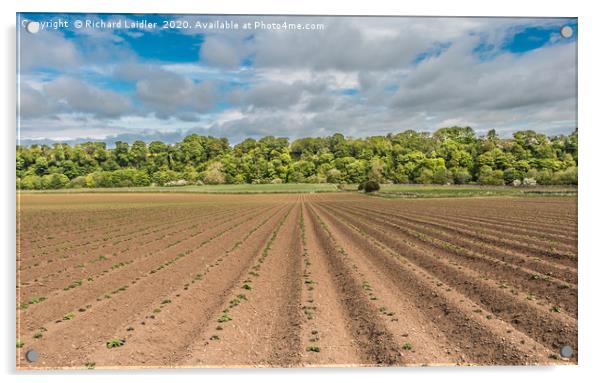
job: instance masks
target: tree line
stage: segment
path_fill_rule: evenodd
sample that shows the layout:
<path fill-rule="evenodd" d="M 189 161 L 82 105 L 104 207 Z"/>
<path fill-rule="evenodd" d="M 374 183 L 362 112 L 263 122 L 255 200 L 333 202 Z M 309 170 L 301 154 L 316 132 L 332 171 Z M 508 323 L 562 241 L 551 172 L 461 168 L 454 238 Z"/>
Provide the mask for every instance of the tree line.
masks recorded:
<path fill-rule="evenodd" d="M 316 183 L 359 184 L 368 180 L 384 183 L 514 185 L 525 184 L 577 184 L 578 142 L 577 130 L 570 134 L 551 137 L 529 130 L 515 132 L 511 138 L 500 138 L 494 129 L 479 138 L 471 127 L 450 127 L 440 129 L 433 133 L 408 130 L 400 133 L 362 138 L 346 137 L 339 133 L 324 137 L 306 137 L 289 142 L 288 138 L 267 136 L 257 140 L 249 138 L 233 146 L 226 139 L 193 134 L 174 144 L 168 144 L 158 141 L 115 142 L 115 148 L 108 148 L 105 142 L 89 142 L 73 145 L 66 144 L 17 146 L 16 155 L 17 189 L 39 189 L 125 187 L 160 185 L 268 183 Z"/>

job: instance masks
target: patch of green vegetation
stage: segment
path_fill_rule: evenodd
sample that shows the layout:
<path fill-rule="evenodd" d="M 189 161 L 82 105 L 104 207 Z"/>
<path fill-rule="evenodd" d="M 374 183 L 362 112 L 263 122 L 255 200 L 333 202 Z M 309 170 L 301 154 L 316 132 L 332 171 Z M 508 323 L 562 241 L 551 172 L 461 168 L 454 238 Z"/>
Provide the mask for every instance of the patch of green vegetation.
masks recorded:
<path fill-rule="evenodd" d="M 241 287 L 246 290 L 251 290 L 252 288 L 252 286 L 248 283 L 246 283 Z"/>
<path fill-rule="evenodd" d="M 87 367 L 85 368 L 91 370 L 95 368 L 96 364 L 95 362 L 86 362 L 84 366 Z"/>
<path fill-rule="evenodd" d="M 405 350 L 412 350 L 413 347 L 411 343 L 407 342 L 403 344 L 402 348 Z"/>
<path fill-rule="evenodd" d="M 316 352 L 316 353 L 320 352 L 320 347 L 316 346 L 308 346 L 306 349 L 306 351 L 311 352 Z"/>
<path fill-rule="evenodd" d="M 126 339 L 114 338 L 106 342 L 106 347 L 109 349 L 120 347 L 124 345 Z"/>
<path fill-rule="evenodd" d="M 307 306 L 303 306 L 303 309 L 304 313 L 309 320 L 314 319 L 315 315 L 315 307 Z"/>
<path fill-rule="evenodd" d="M 16 348 L 21 348 L 23 347 L 25 343 L 19 340 L 17 340 L 16 343 Z"/>
<path fill-rule="evenodd" d="M 233 320 L 233 319 L 228 313 L 224 313 L 217 321 L 220 323 L 227 322 Z"/>
<path fill-rule="evenodd" d="M 68 313 L 63 316 L 63 320 L 73 320 L 71 319 L 75 318 L 75 314 L 70 312 L 71 313 Z"/>
<path fill-rule="evenodd" d="M 479 185 L 431 185 L 409 184 L 383 184 L 378 192 L 372 194 L 383 197 L 406 198 L 445 198 L 468 197 L 530 196 L 573 196 L 577 195 L 577 188 L 570 186 L 547 186 L 523 187 L 501 186 Z M 357 186 L 353 185 L 346 185 L 345 190 L 357 190 Z"/>
<path fill-rule="evenodd" d="M 64 288 L 63 289 L 63 290 L 68 291 L 68 290 L 73 289 L 82 285 L 82 280 L 76 280 Z"/>
<path fill-rule="evenodd" d="M 372 291 L 372 289 L 369 283 L 364 281 L 362 284 L 362 288 L 366 291 Z"/>
<path fill-rule="evenodd" d="M 42 297 L 32 297 L 29 301 L 28 303 L 31 305 L 33 304 L 37 304 L 42 302 L 46 300 L 46 297 L 40 296 Z"/>
<path fill-rule="evenodd" d="M 312 193 L 335 192 L 339 191 L 336 184 L 320 183 L 315 184 L 309 183 L 283 183 L 281 184 L 240 184 L 202 185 L 192 185 L 172 187 L 173 186 L 151 186 L 129 187 L 89 188 L 60 189 L 54 190 L 27 190 L 28 193 L 36 192 L 39 193 L 54 193 L 58 192 L 67 193 L 112 193 L 116 192 L 149 193 L 164 193 L 168 192 L 183 193 L 235 194 L 295 193 Z"/>

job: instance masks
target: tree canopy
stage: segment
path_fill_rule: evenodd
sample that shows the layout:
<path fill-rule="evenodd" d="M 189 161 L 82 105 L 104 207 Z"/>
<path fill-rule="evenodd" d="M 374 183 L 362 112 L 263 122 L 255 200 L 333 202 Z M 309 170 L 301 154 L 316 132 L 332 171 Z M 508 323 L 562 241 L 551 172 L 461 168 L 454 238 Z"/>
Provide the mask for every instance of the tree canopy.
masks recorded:
<path fill-rule="evenodd" d="M 267 136 L 258 140 L 249 138 L 231 147 L 227 139 L 191 134 L 176 144 L 168 144 L 158 141 L 115 142 L 115 148 L 108 148 L 105 142 L 87 142 L 71 146 L 67 144 L 17 146 L 16 157 L 17 189 L 40 189 L 122 187 L 157 185 L 265 183 L 342 183 L 357 184 L 370 180 L 382 183 L 459 184 L 474 183 L 490 185 L 515 184 L 526 179 L 533 180 L 540 184 L 577 184 L 578 138 L 577 130 L 570 134 L 551 137 L 529 130 L 514 133 L 512 138 L 500 138 L 494 130 L 479 138 L 471 127 L 454 127 L 440 129 L 433 133 L 408 130 L 400 133 L 362 138 L 346 137 L 339 133 L 324 137 L 306 137 L 289 142 L 288 138 Z"/>

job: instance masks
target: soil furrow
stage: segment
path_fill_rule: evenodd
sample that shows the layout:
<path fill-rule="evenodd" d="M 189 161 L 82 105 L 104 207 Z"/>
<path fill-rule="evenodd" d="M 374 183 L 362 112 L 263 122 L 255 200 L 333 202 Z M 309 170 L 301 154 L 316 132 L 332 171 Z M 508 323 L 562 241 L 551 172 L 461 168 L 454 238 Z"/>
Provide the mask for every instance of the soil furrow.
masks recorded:
<path fill-rule="evenodd" d="M 401 349 L 395 341 L 393 336 L 386 328 L 381 318 L 379 318 L 377 309 L 373 306 L 363 292 L 362 284 L 353 277 L 353 271 L 349 268 L 344 255 L 340 252 L 327 229 L 313 210 L 309 209 L 309 228 L 315 237 L 317 245 L 321 247 L 338 295 L 346 312 L 346 323 L 354 337 L 363 364 L 382 366 L 402 365 L 404 362 Z"/>
<path fill-rule="evenodd" d="M 392 232 L 399 238 L 421 249 L 452 259 L 455 266 L 465 267 L 474 270 L 487 278 L 496 277 L 502 289 L 513 287 L 530 293 L 534 293 L 538 296 L 543 297 L 552 304 L 560 304 L 563 308 L 576 317 L 577 313 L 577 306 L 576 301 L 577 291 L 576 286 L 547 273 L 543 275 L 514 263 L 510 263 L 503 258 L 493 257 L 489 254 L 484 253 L 481 247 L 476 251 L 464 246 L 456 245 L 462 242 L 461 238 L 448 238 L 447 241 L 414 229 L 408 228 L 409 224 L 399 225 L 389 220 L 384 220 L 374 216 L 355 216 L 351 213 L 346 213 L 358 219 L 370 220 L 374 227 L 378 227 L 383 230 Z M 340 213 L 349 209 L 339 209 Z"/>
<path fill-rule="evenodd" d="M 301 241 L 298 220 L 301 206 L 296 202 L 283 221 L 274 229 L 271 237 L 263 249 L 259 257 L 237 283 L 238 289 L 233 290 L 231 299 L 214 318 L 217 328 L 207 328 L 202 338 L 189 347 L 189 354 L 178 363 L 185 365 L 195 365 L 201 362 L 209 365 L 286 367 L 298 365 L 300 360 L 301 284 Z"/>
<path fill-rule="evenodd" d="M 474 310 L 479 306 L 465 296 L 446 286 L 432 275 L 415 264 L 391 256 L 391 250 L 368 236 L 352 229 L 340 222 L 329 213 L 316 206 L 336 237 L 349 248 L 354 249 L 348 252 L 359 262 L 364 262 L 366 270 L 373 269 L 397 296 L 408 299 L 408 312 L 402 313 L 401 320 L 405 322 L 411 317 L 415 318 L 407 336 L 414 350 L 430 354 L 416 356 L 417 361 L 429 360 L 436 364 L 450 364 L 450 357 L 455 363 L 500 364 L 539 364 L 549 362 L 550 350 L 503 322 L 495 320 L 488 320 L 484 312 Z M 404 307 L 398 302 L 394 307 Z"/>
<path fill-rule="evenodd" d="M 225 236 L 220 236 L 221 241 L 214 241 L 212 246 L 204 251 L 192 253 L 177 264 L 176 268 L 172 267 L 166 268 L 158 272 L 139 279 L 131 288 L 104 301 L 77 315 L 73 319 L 59 323 L 49 323 L 45 325 L 48 331 L 43 338 L 36 342 L 40 350 L 64 349 L 64 352 L 45 354 L 41 352 L 46 365 L 62 365 L 81 366 L 90 360 L 91 350 L 98 349 L 103 350 L 104 344 L 121 327 L 125 333 L 125 326 L 132 325 L 128 322 L 139 313 L 146 312 L 150 315 L 155 315 L 153 303 L 177 290 L 180 281 L 193 278 L 193 270 L 197 270 L 215 261 L 234 243 L 236 238 L 240 238 L 253 229 L 262 218 L 278 216 L 282 215 L 283 209 L 279 208 L 277 213 L 270 209 L 254 219 L 236 228 Z M 71 333 L 69 324 L 77 325 L 81 321 L 86 322 L 86 327 L 91 328 L 92 332 Z M 137 296 L 136 304 L 128 304 L 130 294 Z M 210 273 L 214 275 L 220 273 Z"/>
<path fill-rule="evenodd" d="M 164 274 L 176 274 L 171 266 L 184 258 L 192 259 L 197 254 L 206 254 L 204 247 L 211 242 L 232 241 L 263 216 L 273 214 L 273 207 L 259 215 L 250 218 L 239 219 L 226 225 L 220 225 L 205 233 L 202 238 L 195 239 L 191 244 L 183 242 L 169 249 L 162 249 L 157 252 L 149 252 L 146 257 L 139 258 L 127 267 L 119 268 L 110 274 L 104 274 L 89 283 L 83 283 L 78 287 L 49 296 L 44 305 L 31 305 L 24 314 L 21 330 L 27 329 L 32 331 L 50 321 L 59 319 L 66 313 L 106 299 L 112 299 L 114 291 L 126 285 L 136 285 L 139 280 L 151 276 L 155 279 Z M 186 270 L 182 264 L 177 268 L 189 274 L 191 270 Z M 139 283 L 136 289 L 140 288 Z"/>
<path fill-rule="evenodd" d="M 576 350 L 577 338 L 576 321 L 568 316 L 549 312 L 543 308 L 518 299 L 499 287 L 491 284 L 466 268 L 462 268 L 445 261 L 445 253 L 438 259 L 434 254 L 415 248 L 400 240 L 397 233 L 385 233 L 378 230 L 373 226 L 360 222 L 352 217 L 346 216 L 345 221 L 353 225 L 379 242 L 394 250 L 396 254 L 408 259 L 482 306 L 527 335 L 552 349 L 558 349 L 565 344 L 573 345 Z M 339 211 L 334 216 L 341 216 Z"/>

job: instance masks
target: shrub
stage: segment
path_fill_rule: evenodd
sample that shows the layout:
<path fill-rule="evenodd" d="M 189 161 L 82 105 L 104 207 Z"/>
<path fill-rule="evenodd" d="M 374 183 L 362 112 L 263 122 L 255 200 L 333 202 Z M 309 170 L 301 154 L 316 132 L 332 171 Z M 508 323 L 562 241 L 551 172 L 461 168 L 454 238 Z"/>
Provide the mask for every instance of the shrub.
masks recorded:
<path fill-rule="evenodd" d="M 87 179 L 83 176 L 79 176 L 70 181 L 67 187 L 72 188 L 83 188 L 87 187 L 86 180 Z"/>
<path fill-rule="evenodd" d="M 341 179 L 341 171 L 335 168 L 331 169 L 326 172 L 326 179 L 328 183 L 339 183 Z"/>
<path fill-rule="evenodd" d="M 368 180 L 370 181 L 366 181 L 364 185 L 364 191 L 367 193 L 369 193 L 380 190 L 380 186 L 379 183 L 373 180 Z"/>
<path fill-rule="evenodd" d="M 220 184 L 225 184 L 225 176 L 223 172 L 224 165 L 220 162 L 214 162 L 207 167 L 207 170 L 203 174 L 203 182 L 206 184 L 213 184 L 211 185 Z"/>
<path fill-rule="evenodd" d="M 465 184 L 469 181 L 471 180 L 471 174 L 465 169 L 460 169 L 456 171 L 455 171 L 453 175 L 454 182 L 457 184 Z"/>
<path fill-rule="evenodd" d="M 505 183 L 510 184 L 514 184 L 512 183 L 516 180 L 520 180 L 519 181 L 524 178 L 525 173 L 518 170 L 514 168 L 509 168 L 504 171 L 503 176 Z"/>
<path fill-rule="evenodd" d="M 66 187 L 69 182 L 69 178 L 63 174 L 54 173 L 49 175 L 44 175 L 42 178 L 42 189 L 60 189 Z"/>
<path fill-rule="evenodd" d="M 571 185 L 578 185 L 578 173 L 576 167 L 570 167 L 565 170 L 557 172 L 552 176 L 552 181 L 554 184 Z"/>
<path fill-rule="evenodd" d="M 450 172 L 444 168 L 439 168 L 434 171 L 432 181 L 433 179 L 433 183 L 440 184 L 446 184 L 451 182 L 453 178 L 452 177 L 451 172 Z"/>
<path fill-rule="evenodd" d="M 433 182 L 433 171 L 427 168 L 424 168 L 420 170 L 419 174 L 415 179 L 416 182 L 422 184 L 432 184 Z"/>
<path fill-rule="evenodd" d="M 478 182 L 484 185 L 504 185 L 504 175 L 503 171 L 499 170 L 494 170 L 486 165 L 482 167 L 481 166 Z"/>

